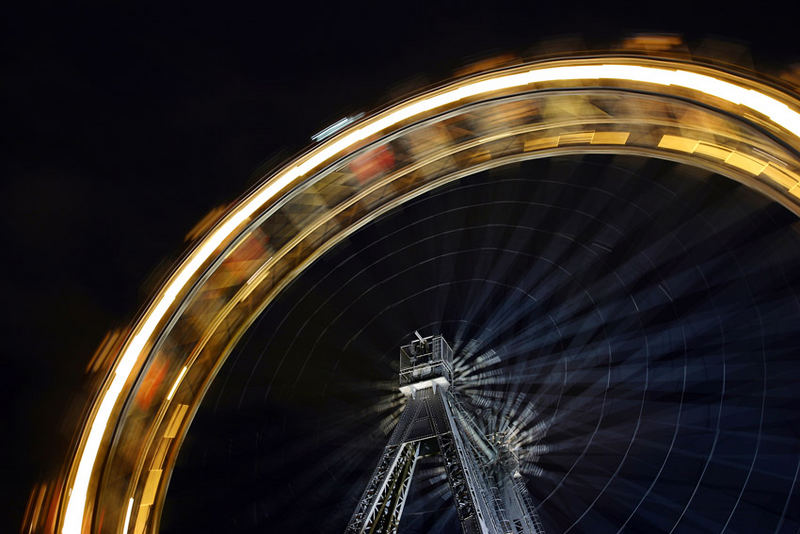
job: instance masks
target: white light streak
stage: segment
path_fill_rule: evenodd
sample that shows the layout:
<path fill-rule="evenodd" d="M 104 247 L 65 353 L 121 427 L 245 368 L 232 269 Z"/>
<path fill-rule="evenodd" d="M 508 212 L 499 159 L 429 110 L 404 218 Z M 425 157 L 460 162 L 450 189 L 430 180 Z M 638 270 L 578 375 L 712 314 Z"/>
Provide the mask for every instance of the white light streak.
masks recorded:
<path fill-rule="evenodd" d="M 800 115 L 784 103 L 768 95 L 708 75 L 666 68 L 618 64 L 600 64 L 556 67 L 534 67 L 527 71 L 509 74 L 499 73 L 409 102 L 321 145 L 301 162 L 280 172 L 252 196 L 237 207 L 191 254 L 177 270 L 165 287 L 146 312 L 118 362 L 112 381 L 102 395 L 97 411 L 88 424 L 89 432 L 82 450 L 66 509 L 62 534 L 80 534 L 82 525 L 88 486 L 101 442 L 114 407 L 134 367 L 142 359 L 156 329 L 177 297 L 219 246 L 232 236 L 239 226 L 293 182 L 359 142 L 420 114 L 464 99 L 497 91 L 539 83 L 573 80 L 594 80 L 603 79 L 683 87 L 739 105 L 743 105 L 767 117 L 775 123 L 800 138 Z"/>
<path fill-rule="evenodd" d="M 167 402 L 171 400 L 178 387 L 180 383 L 189 368 L 185 365 L 181 370 L 179 374 L 169 392 L 166 398 Z"/>
<path fill-rule="evenodd" d="M 310 137 L 314 141 L 321 141 L 331 136 L 359 119 L 363 117 L 364 113 L 358 113 L 357 115 L 345 117 Z"/>
<path fill-rule="evenodd" d="M 128 529 L 131 516 L 134 499 L 131 497 L 129 501 L 126 514 L 122 531 L 122 534 L 126 534 Z"/>

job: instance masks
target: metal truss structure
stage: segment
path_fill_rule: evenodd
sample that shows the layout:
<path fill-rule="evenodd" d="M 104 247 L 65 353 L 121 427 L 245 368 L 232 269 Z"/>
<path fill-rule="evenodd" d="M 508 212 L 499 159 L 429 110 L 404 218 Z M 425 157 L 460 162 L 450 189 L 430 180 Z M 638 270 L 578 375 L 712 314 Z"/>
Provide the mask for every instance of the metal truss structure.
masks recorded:
<path fill-rule="evenodd" d="M 543 529 L 520 475 L 515 456 L 504 444 L 501 436 L 485 436 L 451 391 L 453 351 L 441 335 L 424 337 L 415 332 L 417 339 L 401 348 L 400 373 L 400 389 L 407 398 L 407 404 L 347 527 L 346 534 L 388 534 L 397 532 L 417 461 L 422 454 L 439 454 L 442 458 L 458 516 L 465 534 L 543 534 Z"/>

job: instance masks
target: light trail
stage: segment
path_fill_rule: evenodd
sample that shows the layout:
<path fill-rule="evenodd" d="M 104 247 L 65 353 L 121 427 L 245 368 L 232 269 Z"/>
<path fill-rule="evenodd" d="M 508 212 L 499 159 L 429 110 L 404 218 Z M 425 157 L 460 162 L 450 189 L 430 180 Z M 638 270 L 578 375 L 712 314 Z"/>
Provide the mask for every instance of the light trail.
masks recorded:
<path fill-rule="evenodd" d="M 174 382 L 166 398 L 167 402 L 171 400 L 178 387 L 180 383 L 189 368 L 185 365 L 181 370 L 178 376 Z"/>
<path fill-rule="evenodd" d="M 134 501 L 133 497 L 130 497 L 125 518 L 122 531 L 122 534 L 126 534 L 128 529 Z"/>
<path fill-rule="evenodd" d="M 308 154 L 301 162 L 282 171 L 227 215 L 223 221 L 206 237 L 177 270 L 144 314 L 135 332 L 122 353 L 110 383 L 101 396 L 97 411 L 90 418 L 88 435 L 83 446 L 64 515 L 62 534 L 81 534 L 88 488 L 98 452 L 112 412 L 134 368 L 145 353 L 145 347 L 153 341 L 153 335 L 177 297 L 222 244 L 251 216 L 294 182 L 361 141 L 423 113 L 469 98 L 494 92 L 534 84 L 579 80 L 613 80 L 682 87 L 738 105 L 742 105 L 768 118 L 800 139 L 800 115 L 784 103 L 766 94 L 711 76 L 678 69 L 609 63 L 605 64 L 555 67 L 534 67 L 527 71 L 511 73 L 497 73 L 476 81 L 462 83 L 429 96 L 418 98 L 370 120 L 356 128 L 344 131 Z"/>
<path fill-rule="evenodd" d="M 353 116 L 344 117 L 335 123 L 329 126 L 317 133 L 311 136 L 312 141 L 318 142 L 330 137 L 347 126 L 355 122 L 359 119 L 364 116 L 364 113 L 359 113 Z"/>

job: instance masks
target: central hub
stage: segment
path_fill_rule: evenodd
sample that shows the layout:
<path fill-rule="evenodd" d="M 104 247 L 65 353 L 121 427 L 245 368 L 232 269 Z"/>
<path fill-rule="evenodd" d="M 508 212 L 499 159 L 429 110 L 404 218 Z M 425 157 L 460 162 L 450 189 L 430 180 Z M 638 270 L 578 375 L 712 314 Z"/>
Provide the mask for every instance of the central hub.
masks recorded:
<path fill-rule="evenodd" d="M 416 339 L 409 344 L 400 347 L 400 390 L 404 395 L 414 397 L 417 391 L 428 388 L 432 388 L 434 392 L 439 388 L 447 389 L 452 381 L 453 353 L 452 349 L 441 335 L 423 337 L 415 331 Z"/>

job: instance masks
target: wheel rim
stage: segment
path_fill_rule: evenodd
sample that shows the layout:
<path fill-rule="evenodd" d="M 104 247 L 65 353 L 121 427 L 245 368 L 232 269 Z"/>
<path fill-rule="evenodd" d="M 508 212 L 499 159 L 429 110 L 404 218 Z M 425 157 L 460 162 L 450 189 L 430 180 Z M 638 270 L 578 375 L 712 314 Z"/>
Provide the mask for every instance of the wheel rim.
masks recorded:
<path fill-rule="evenodd" d="M 486 73 L 420 95 L 360 121 L 282 168 L 232 207 L 195 245 L 133 326 L 85 421 L 67 471 L 58 524 L 64 532 L 78 532 L 103 518 L 104 528 L 155 528 L 180 443 L 211 380 L 249 324 L 288 283 L 328 249 L 381 214 L 429 190 L 475 172 L 531 158 L 592 153 L 636 154 L 669 159 L 712 170 L 761 192 L 796 214 L 800 213 L 797 100 L 793 95 L 758 80 L 709 66 L 647 57 L 602 57 L 555 60 Z M 413 148 L 403 158 L 384 156 L 384 167 L 359 169 L 359 156 L 373 156 L 403 139 Z M 452 131 L 459 117 L 479 116 L 486 114 L 479 135 L 459 142 Z M 161 400 L 144 407 L 137 399 L 152 383 L 155 370 L 164 378 L 150 394 Z M 252 250 L 269 228 L 270 247 Z M 615 99 L 630 104 L 596 109 L 598 101 L 610 105 Z"/>

